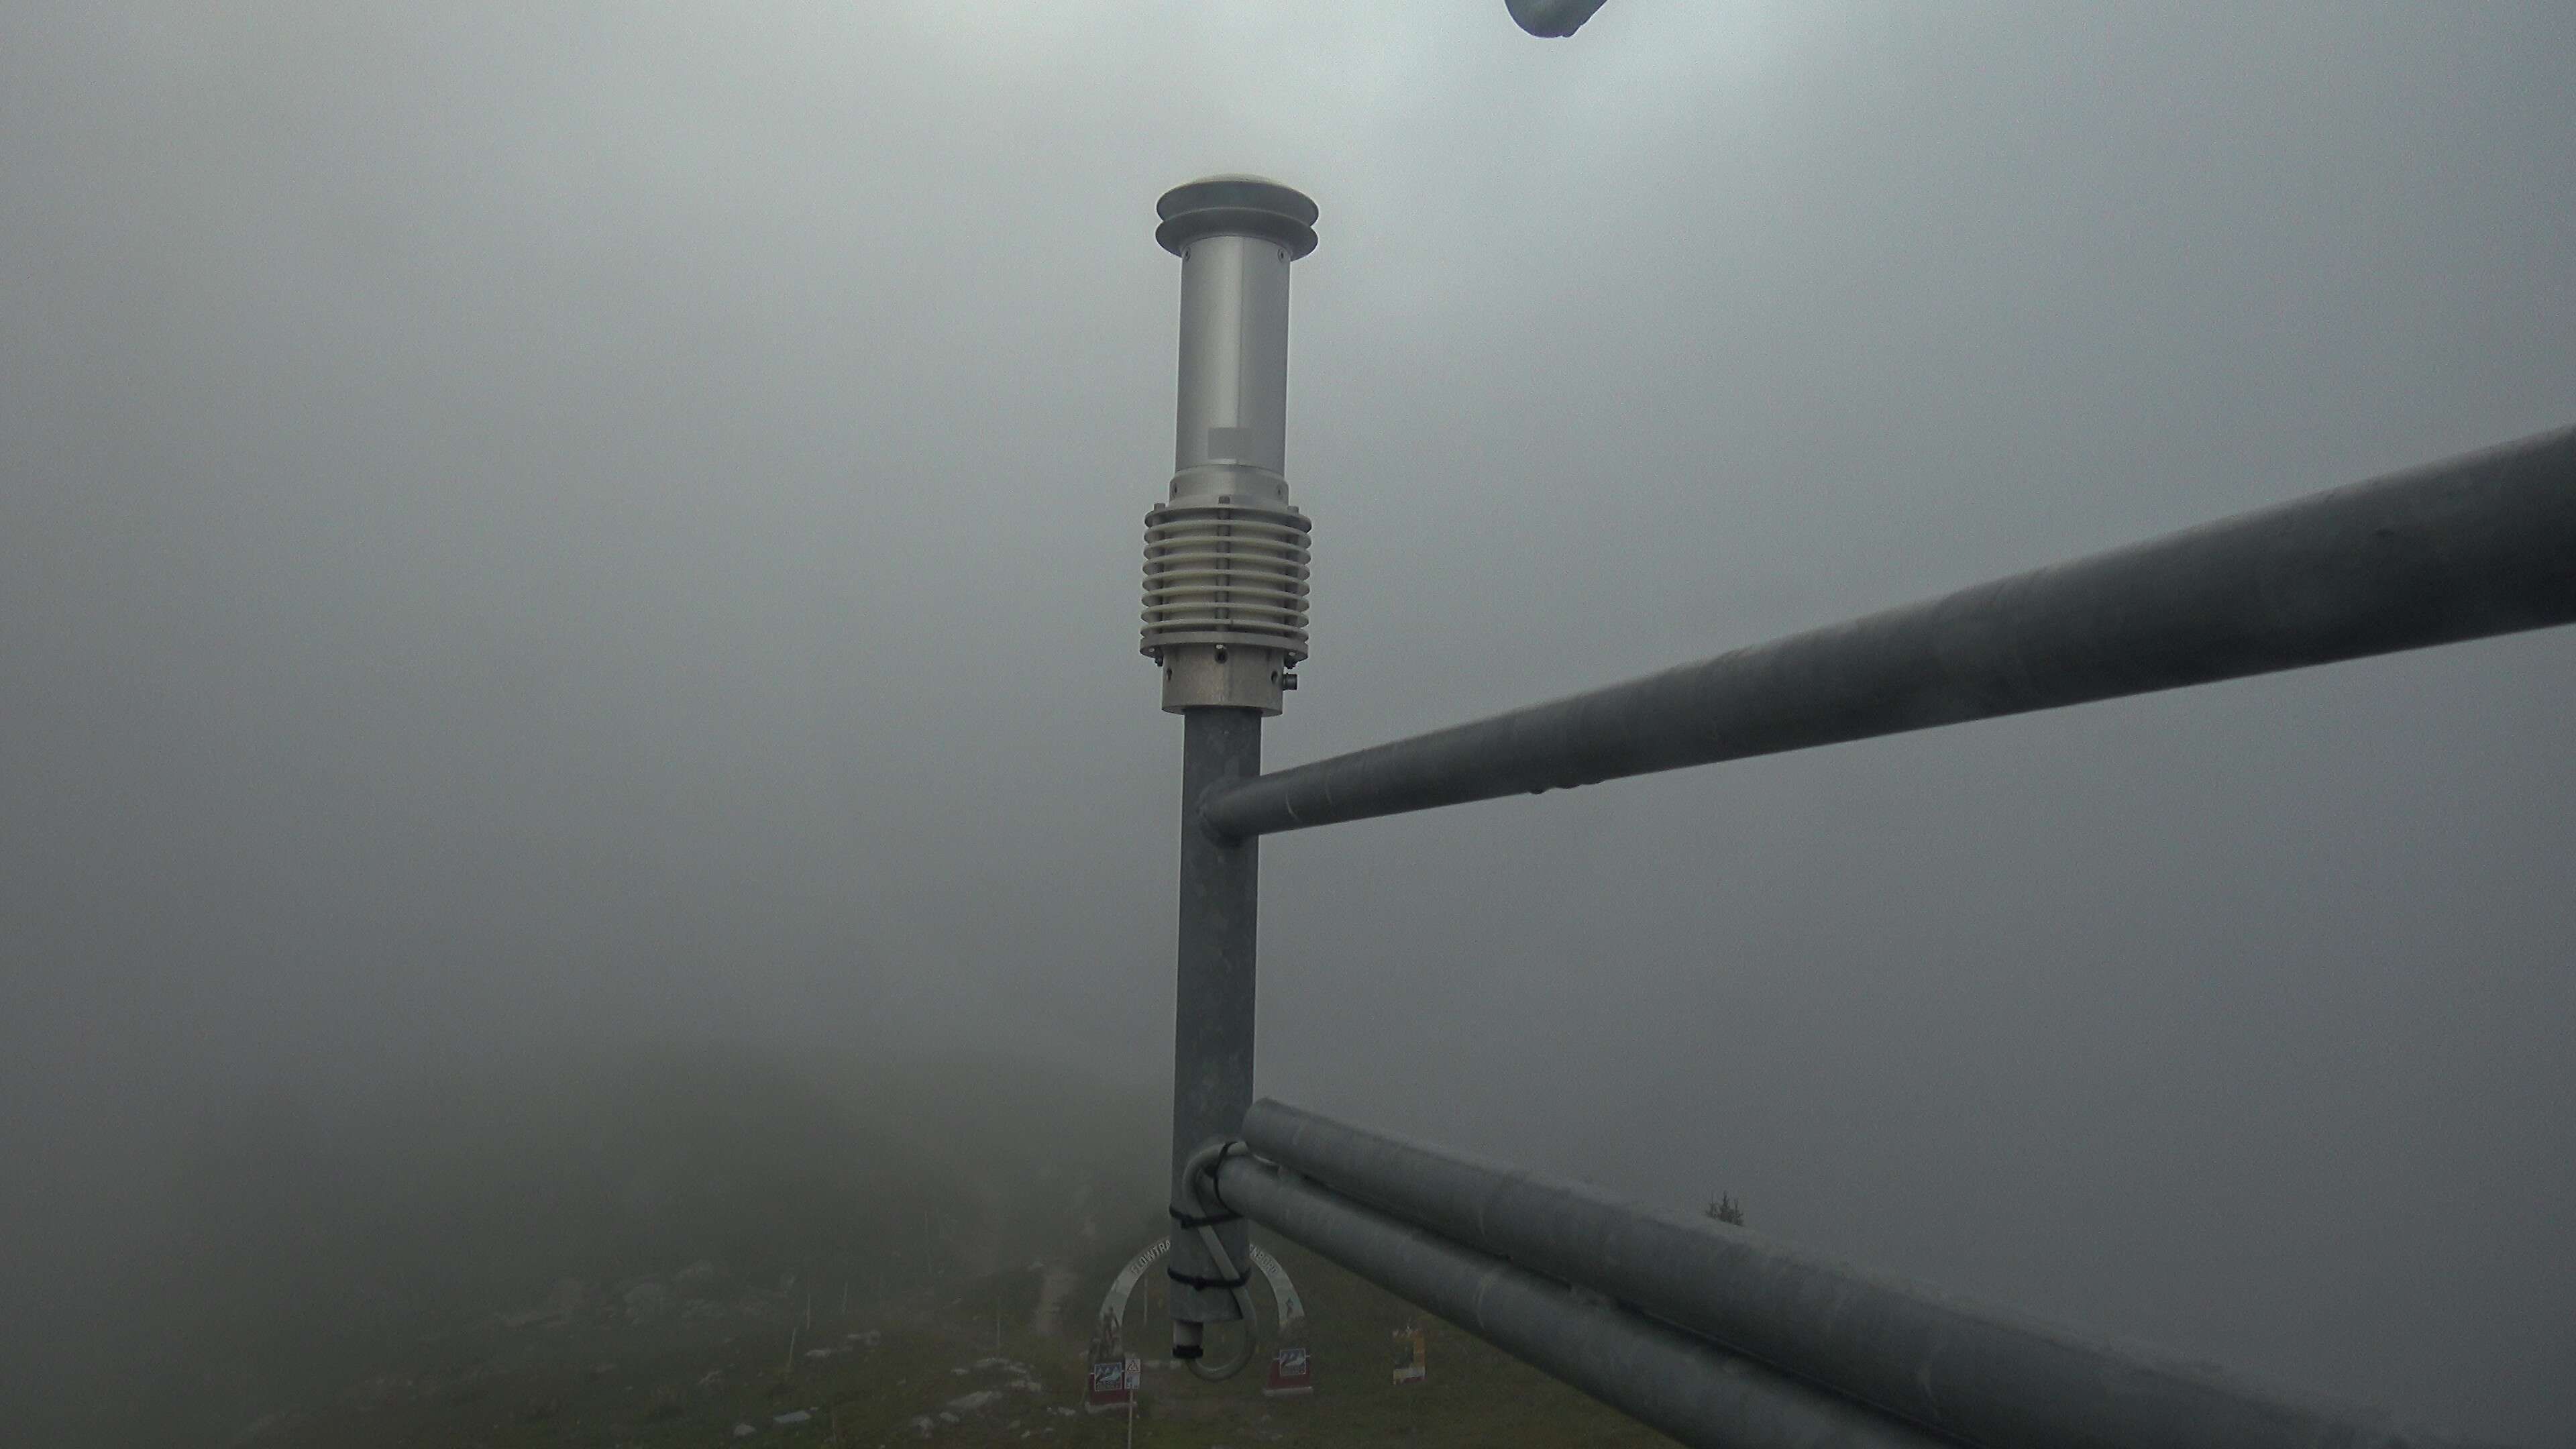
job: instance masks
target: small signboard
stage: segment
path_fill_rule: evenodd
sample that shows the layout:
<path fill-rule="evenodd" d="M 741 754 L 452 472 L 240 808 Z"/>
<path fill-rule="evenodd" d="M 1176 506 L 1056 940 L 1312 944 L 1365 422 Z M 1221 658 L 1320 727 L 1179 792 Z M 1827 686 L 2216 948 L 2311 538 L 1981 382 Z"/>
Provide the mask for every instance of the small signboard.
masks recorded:
<path fill-rule="evenodd" d="M 1395 1331 L 1394 1340 L 1396 1355 L 1392 1383 L 1399 1385 L 1423 1383 L 1427 1378 L 1427 1358 L 1424 1332 L 1417 1325 Z"/>
<path fill-rule="evenodd" d="M 1103 1412 L 1123 1409 L 1129 1406 L 1141 1381 L 1141 1362 L 1133 1357 L 1122 1360 L 1114 1359 L 1092 1362 L 1085 1404 L 1087 1412 Z"/>
<path fill-rule="evenodd" d="M 1313 1375 L 1312 1362 L 1307 1349 L 1302 1346 L 1282 1346 L 1275 1352 L 1264 1391 L 1265 1396 L 1278 1397 L 1312 1394 L 1313 1390 Z"/>

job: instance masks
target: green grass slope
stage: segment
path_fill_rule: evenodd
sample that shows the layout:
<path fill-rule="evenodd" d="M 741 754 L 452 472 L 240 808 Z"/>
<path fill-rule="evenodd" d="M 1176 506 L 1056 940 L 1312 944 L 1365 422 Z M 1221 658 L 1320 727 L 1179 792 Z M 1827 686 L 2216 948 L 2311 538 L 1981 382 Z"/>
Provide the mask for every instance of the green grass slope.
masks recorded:
<path fill-rule="evenodd" d="M 331 1446 L 575 1446 L 1125 1444 L 1126 1418 L 1083 1414 L 1087 1337 L 1110 1276 L 1161 1229 L 1158 1094 L 996 1062 L 789 1068 L 695 1052 L 668 1054 L 472 1087 L 450 1083 L 325 1116 L 251 1103 L 214 1118 L 173 1197 L 169 1232 L 144 1248 L 124 1332 L 95 1349 L 54 1442 L 327 1449 Z M 1304 1294 L 1318 1390 L 1308 1398 L 1266 1399 L 1261 1362 L 1223 1385 L 1152 1366 L 1133 1431 L 1137 1445 L 1639 1445 L 1667 1442 L 1291 1245 L 1272 1244 Z M 1391 1383 L 1390 1331 L 1409 1321 L 1429 1326 L 1430 1382 Z M 1157 1274 L 1130 1320 L 1131 1349 L 1154 1361 L 1169 1353 Z M 1036 1310 L 1050 1280 L 1063 1300 L 1046 1333 Z"/>

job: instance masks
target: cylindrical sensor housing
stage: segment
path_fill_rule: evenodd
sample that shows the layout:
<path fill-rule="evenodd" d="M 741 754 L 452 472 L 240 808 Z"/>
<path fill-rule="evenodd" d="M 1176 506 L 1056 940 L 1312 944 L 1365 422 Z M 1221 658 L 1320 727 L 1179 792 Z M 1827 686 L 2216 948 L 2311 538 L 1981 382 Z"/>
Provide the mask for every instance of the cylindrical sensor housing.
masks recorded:
<path fill-rule="evenodd" d="M 1162 197 L 1157 240 L 1183 259 L 1175 465 L 1167 502 L 1147 514 L 1142 652 L 1162 665 L 1164 710 L 1233 706 L 1276 715 L 1307 651 L 1308 521 L 1289 503 L 1284 470 L 1290 265 L 1314 248 L 1317 207 L 1294 189 L 1252 176 L 1220 176 L 1185 184 Z"/>

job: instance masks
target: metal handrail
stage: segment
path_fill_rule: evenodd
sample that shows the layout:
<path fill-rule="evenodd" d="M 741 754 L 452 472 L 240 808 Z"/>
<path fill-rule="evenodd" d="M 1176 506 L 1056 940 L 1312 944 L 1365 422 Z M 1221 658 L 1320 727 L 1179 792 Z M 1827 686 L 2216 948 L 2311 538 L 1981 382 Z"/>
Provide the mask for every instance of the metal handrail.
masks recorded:
<path fill-rule="evenodd" d="M 2454 1442 L 2396 1429 L 2379 1413 L 2254 1383 L 2153 1349 L 2073 1331 L 1833 1260 L 1739 1228 L 1645 1206 L 1598 1188 L 1490 1162 L 1263 1099 L 1245 1117 L 1243 1141 L 1269 1168 L 1237 1155 L 1218 1170 L 1217 1196 L 1262 1224 L 1367 1276 L 1372 1265 L 1403 1276 L 1422 1238 L 1588 1291 L 1742 1357 L 1951 1441 L 2003 1449 L 2088 1445 L 2108 1449 L 2308 1449 L 2325 1444 L 2386 1449 Z M 1253 1177 L 1285 1168 L 1314 1196 L 1291 1207 Z M 1688 1442 L 1741 1443 L 1739 1424 L 1694 1431 L 1658 1424 Z M 1396 1244 L 1368 1226 L 1373 1215 L 1405 1225 L 1417 1236 Z M 1659 1392 L 1636 1365 L 1614 1387 L 1626 1394 Z"/>
<path fill-rule="evenodd" d="M 1236 1155 L 1221 1162 L 1215 1186 L 1226 1206 L 1667 1434 L 1705 1449 L 1935 1449 L 1955 1442 L 1596 1295 L 1579 1297 L 1566 1284 L 1342 1197 L 1272 1164 Z"/>
<path fill-rule="evenodd" d="M 1200 802 L 1207 827 L 1226 838 L 1241 838 L 1906 732 L 2576 622 L 2576 428 L 2567 428 L 2346 487 L 1554 701 L 1261 776 L 1213 791 Z"/>

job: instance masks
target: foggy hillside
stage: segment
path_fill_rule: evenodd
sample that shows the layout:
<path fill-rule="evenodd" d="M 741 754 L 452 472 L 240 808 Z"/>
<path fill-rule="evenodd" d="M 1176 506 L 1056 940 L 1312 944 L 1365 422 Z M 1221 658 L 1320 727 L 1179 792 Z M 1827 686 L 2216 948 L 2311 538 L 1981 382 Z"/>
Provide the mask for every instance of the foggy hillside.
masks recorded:
<path fill-rule="evenodd" d="M 971 1059 L 905 1064 L 776 1063 L 699 1046 L 407 1081 L 359 1102 L 256 1093 L 212 1104 L 153 1233 L 127 1246 L 118 1276 L 85 1284 L 78 1312 L 36 1321 L 12 1354 L 53 1367 L 50 1382 L 19 1380 L 2 1413 L 28 1443 L 209 1443 L 236 1449 L 328 1449 L 340 1445 L 693 1445 L 729 1437 L 811 1404 L 863 1441 L 1116 1444 L 1124 1421 L 1076 1418 L 1099 1297 L 1127 1258 L 1164 1232 L 1148 1096 L 1074 1072 Z M 1277 1405 L 1238 1385 L 1197 1385 L 1157 1358 L 1146 1444 L 1190 1443 L 1209 1433 L 1304 1444 L 1485 1443 L 1498 1431 L 1608 1447 L 1668 1442 L 1293 1247 L 1274 1245 L 1290 1262 L 1311 1318 L 1302 1333 L 1330 1399 Z M 1391 1393 L 1385 1372 L 1389 1328 L 1433 1323 L 1439 1390 Z M 1162 1286 L 1149 1276 L 1131 1309 L 1131 1350 L 1155 1356 Z M 995 1382 L 1012 1394 L 921 1430 L 913 1422 Z M 1263 1303 L 1265 1341 L 1276 1341 L 1276 1302 Z"/>
<path fill-rule="evenodd" d="M 448 1345 L 503 1318 L 545 1318 L 566 1303 L 619 1311 L 623 1292 L 695 1268 L 712 1296 L 769 1290 L 786 1280 L 876 1307 L 1040 1261 L 1076 1268 L 1089 1292 L 1158 1228 L 1149 1098 L 1075 1073 L 971 1059 L 894 1065 L 788 1064 L 697 1046 L 648 1049 L 619 1059 L 531 1062 L 466 1078 L 425 1074 L 357 1100 L 323 1101 L 273 1090 L 213 1100 L 167 1190 L 155 1227 L 124 1247 L 117 1275 L 88 1283 L 69 1313 L 30 1323 L 36 1338 L 13 1349 L 81 1376 L 78 1409 L 58 1401 L 63 1384 L 20 1383 L 15 1423 L 48 1425 L 71 1441 L 248 1423 L 276 1405 L 327 1399 L 353 1382 L 454 1356 Z"/>

